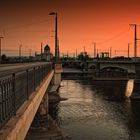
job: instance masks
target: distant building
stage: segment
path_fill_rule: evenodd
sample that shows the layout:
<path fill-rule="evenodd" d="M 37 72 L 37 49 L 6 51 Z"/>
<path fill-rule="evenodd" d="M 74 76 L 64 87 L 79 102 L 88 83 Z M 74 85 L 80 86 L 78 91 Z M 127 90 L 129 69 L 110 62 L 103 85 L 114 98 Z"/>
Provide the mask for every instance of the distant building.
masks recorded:
<path fill-rule="evenodd" d="M 47 44 L 44 48 L 44 52 L 43 52 L 40 54 L 36 54 L 35 57 L 37 61 L 42 61 L 40 60 L 47 61 L 51 61 L 51 60 L 53 57 L 52 53 L 50 52 L 50 48 Z"/>
<path fill-rule="evenodd" d="M 109 58 L 109 52 L 101 52 L 100 55 L 101 58 Z"/>

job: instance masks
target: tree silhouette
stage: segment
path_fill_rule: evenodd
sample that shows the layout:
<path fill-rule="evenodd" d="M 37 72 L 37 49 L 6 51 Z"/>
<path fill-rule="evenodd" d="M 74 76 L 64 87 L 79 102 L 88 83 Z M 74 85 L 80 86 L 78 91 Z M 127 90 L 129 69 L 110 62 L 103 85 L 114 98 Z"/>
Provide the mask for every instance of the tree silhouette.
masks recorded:
<path fill-rule="evenodd" d="M 4 53 L 1 57 L 2 62 L 3 61 L 6 61 L 7 57 Z"/>

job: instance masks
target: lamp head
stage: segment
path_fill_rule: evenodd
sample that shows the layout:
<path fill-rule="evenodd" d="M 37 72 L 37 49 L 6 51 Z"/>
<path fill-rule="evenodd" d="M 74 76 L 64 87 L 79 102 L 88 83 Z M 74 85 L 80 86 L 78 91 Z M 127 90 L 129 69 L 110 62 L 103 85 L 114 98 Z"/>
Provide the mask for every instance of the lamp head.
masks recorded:
<path fill-rule="evenodd" d="M 48 14 L 50 15 L 56 15 L 56 13 L 55 12 L 51 12 L 51 13 Z"/>

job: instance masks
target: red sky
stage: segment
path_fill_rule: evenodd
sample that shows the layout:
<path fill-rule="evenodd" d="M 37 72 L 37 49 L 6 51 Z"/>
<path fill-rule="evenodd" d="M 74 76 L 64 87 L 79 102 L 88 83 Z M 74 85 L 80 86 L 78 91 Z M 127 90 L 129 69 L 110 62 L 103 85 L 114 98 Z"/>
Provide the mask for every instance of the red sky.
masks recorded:
<path fill-rule="evenodd" d="M 4 36 L 2 47 L 3 53 L 9 55 L 15 54 L 19 53 L 14 51 L 10 52 L 8 51 L 14 50 L 18 50 L 19 44 L 22 44 L 23 53 L 28 54 L 30 49 L 34 51 L 40 51 L 40 43 L 49 44 L 51 47 L 51 49 L 54 53 L 54 17 L 49 16 L 49 12 L 53 11 L 58 13 L 58 32 L 60 43 L 60 49 L 61 53 L 67 53 L 67 51 L 72 54 L 75 53 L 76 47 L 79 52 L 83 51 L 83 47 L 85 46 L 87 52 L 93 55 L 93 42 L 97 42 L 97 49 L 100 51 L 107 51 L 111 46 L 113 54 L 114 55 L 127 55 L 127 45 L 130 41 L 132 43 L 131 48 L 131 56 L 133 56 L 133 28 L 130 28 L 129 24 L 133 23 L 140 24 L 140 0 L 40 0 L 36 1 L 34 0 L 26 1 L 6 0 L 0 3 L 0 34 Z M 138 37 L 140 37 L 140 28 L 138 25 Z M 140 47 L 138 42 L 138 48 Z M 115 50 L 118 52 L 115 54 Z"/>

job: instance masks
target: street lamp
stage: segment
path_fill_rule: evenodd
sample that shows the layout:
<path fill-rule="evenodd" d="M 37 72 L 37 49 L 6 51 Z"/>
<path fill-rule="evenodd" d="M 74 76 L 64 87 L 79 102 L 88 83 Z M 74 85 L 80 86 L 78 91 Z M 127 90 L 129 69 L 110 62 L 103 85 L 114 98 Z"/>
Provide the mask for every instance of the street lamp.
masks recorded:
<path fill-rule="evenodd" d="M 59 52 L 58 41 L 57 28 L 57 13 L 56 12 L 52 12 L 48 14 L 53 15 L 55 15 L 55 61 L 58 61 L 59 57 Z"/>
<path fill-rule="evenodd" d="M 0 62 L 1 60 L 2 52 L 1 54 L 2 50 L 2 46 L 1 43 L 2 41 L 1 40 L 5 37 L 0 36 Z"/>

